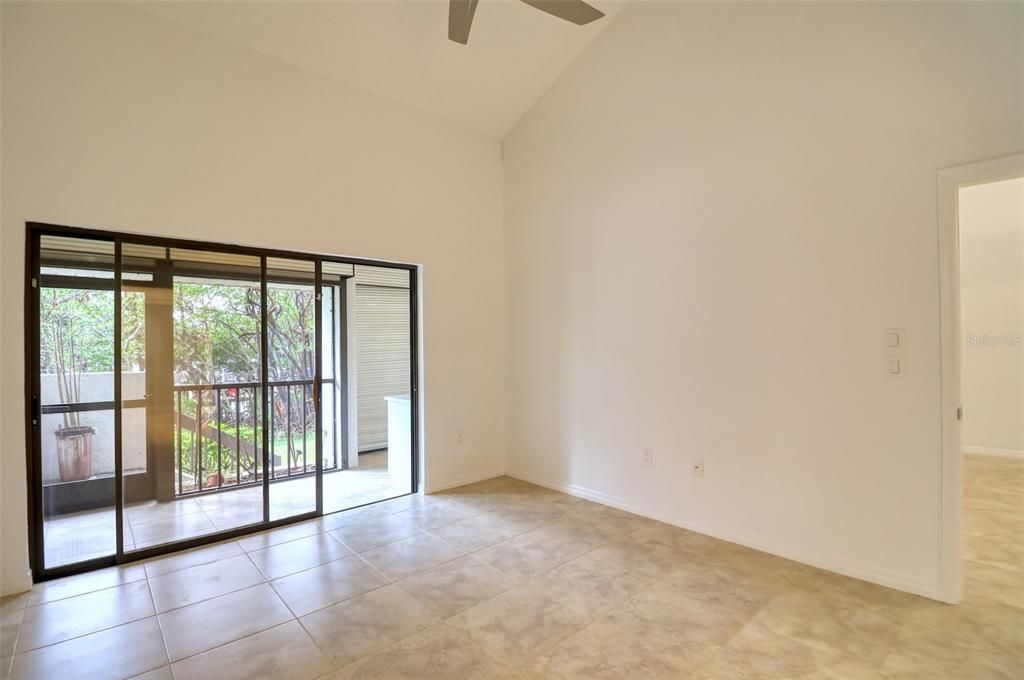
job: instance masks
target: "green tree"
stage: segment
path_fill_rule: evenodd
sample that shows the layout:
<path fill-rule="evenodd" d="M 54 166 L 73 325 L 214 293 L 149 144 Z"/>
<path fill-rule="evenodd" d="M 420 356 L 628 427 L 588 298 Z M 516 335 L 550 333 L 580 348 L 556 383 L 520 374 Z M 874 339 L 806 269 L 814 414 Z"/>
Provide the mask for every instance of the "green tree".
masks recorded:
<path fill-rule="evenodd" d="M 238 385 L 218 390 L 200 388 L 180 390 L 180 410 L 195 420 L 194 428 L 184 428 L 178 441 L 179 465 L 193 477 L 218 470 L 217 437 L 209 437 L 209 428 L 219 428 L 229 443 L 236 438 L 261 445 L 259 390 L 252 387 L 261 376 L 261 298 L 259 285 L 245 282 L 196 281 L 192 279 L 175 282 L 173 290 L 174 382 L 179 387 L 206 385 Z M 309 454 L 315 440 L 315 412 L 312 399 L 312 382 L 315 366 L 315 303 L 312 286 L 273 283 L 269 288 L 267 303 L 268 365 L 270 382 L 309 381 L 308 385 L 273 385 L 271 389 L 273 450 L 286 461 L 285 468 L 294 468 L 306 453 L 306 462 L 316 462 Z M 56 375 L 60 400 L 64 403 L 80 403 L 82 375 L 90 373 L 109 373 L 113 371 L 114 295 L 112 291 L 64 288 L 42 288 L 40 302 L 41 372 Z M 145 324 L 145 293 L 133 291 L 122 292 L 122 371 L 146 371 Z M 250 456 L 240 454 L 237 469 L 232 455 L 222 456 L 220 472 L 239 480 L 256 475 L 256 461 Z M 79 425 L 77 413 L 67 413 L 64 428 Z"/>
<path fill-rule="evenodd" d="M 114 291 L 69 288 L 43 287 L 40 291 L 40 371 L 43 375 L 55 375 L 60 403 L 78 403 L 82 401 L 81 383 L 84 373 L 113 373 L 114 348 L 112 341 L 114 333 Z M 125 293 L 122 297 L 122 366 L 124 370 L 144 370 L 144 298 L 140 293 Z M 79 426 L 78 412 L 63 414 L 63 426 L 67 428 Z"/>

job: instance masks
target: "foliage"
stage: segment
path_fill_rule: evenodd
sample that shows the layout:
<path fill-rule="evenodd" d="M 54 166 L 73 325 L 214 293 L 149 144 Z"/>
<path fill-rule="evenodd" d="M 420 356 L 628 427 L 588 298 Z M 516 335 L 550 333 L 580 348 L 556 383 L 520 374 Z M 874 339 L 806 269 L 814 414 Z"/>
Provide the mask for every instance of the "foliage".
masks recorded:
<path fill-rule="evenodd" d="M 175 283 L 173 294 L 174 352 L 175 383 L 179 385 L 248 382 L 258 382 L 260 373 L 260 292 L 258 287 L 246 284 Z"/>
<path fill-rule="evenodd" d="M 255 286 L 238 283 L 178 283 L 174 292 L 175 364 L 176 384 L 183 385 L 258 383 L 261 371 L 260 348 L 260 290 Z M 267 304 L 268 368 L 270 382 L 312 380 L 315 358 L 314 296 L 312 287 L 272 284 L 268 289 Z M 313 463 L 315 446 L 301 442 L 302 432 L 313 433 L 316 419 L 310 387 L 276 385 L 271 387 L 274 440 L 273 453 L 283 458 L 285 468 L 301 465 L 304 451 L 307 463 Z M 231 438 L 235 433 L 234 412 L 223 405 L 233 398 L 224 389 L 189 390 L 182 395 L 182 412 L 200 420 L 204 427 L 218 427 Z M 191 432 L 179 442 L 180 465 L 196 478 L 201 466 L 204 475 L 217 470 L 218 454 L 216 439 Z M 220 470 L 225 479 L 238 479 L 256 475 L 254 461 L 239 453 L 240 471 L 234 469 L 234 450 L 229 450 L 222 455 Z M 241 400 L 247 410 L 239 416 L 242 422 L 256 422 L 252 412 L 257 406 L 252 398 Z M 224 412 L 216 418 L 218 393 Z"/>
<path fill-rule="evenodd" d="M 172 312 L 174 335 L 173 369 L 175 385 L 238 385 L 219 389 L 178 389 L 174 407 L 197 423 L 175 432 L 179 466 L 191 477 L 218 471 L 216 428 L 222 432 L 220 471 L 226 480 L 255 478 L 256 470 L 251 451 L 238 453 L 239 469 L 235 469 L 235 436 L 262 447 L 262 433 L 258 426 L 258 390 L 251 389 L 261 378 L 261 298 L 259 285 L 249 282 L 184 279 L 174 282 Z M 315 304 L 312 287 L 272 283 L 268 288 L 267 317 L 269 381 L 309 381 L 307 387 L 272 385 L 274 453 L 282 459 L 281 468 L 300 466 L 305 452 L 307 464 L 314 464 L 315 418 L 311 392 L 315 363 Z M 45 287 L 40 291 L 41 372 L 56 374 L 62 403 L 80 402 L 82 374 L 113 372 L 114 296 L 112 291 Z M 122 295 L 122 368 L 127 371 L 145 371 L 145 293 L 125 291 Z M 77 425 L 77 413 L 70 413 L 64 427 Z M 218 396 L 222 413 L 216 413 Z"/>
<path fill-rule="evenodd" d="M 114 296 L 113 291 L 43 287 L 40 292 L 40 372 L 56 376 L 60 403 L 78 403 L 82 401 L 81 382 L 83 373 L 113 373 Z M 144 296 L 139 293 L 124 293 L 122 297 L 122 365 L 125 370 L 144 370 Z M 78 412 L 64 413 L 63 424 L 65 428 L 78 426 L 80 422 Z"/>

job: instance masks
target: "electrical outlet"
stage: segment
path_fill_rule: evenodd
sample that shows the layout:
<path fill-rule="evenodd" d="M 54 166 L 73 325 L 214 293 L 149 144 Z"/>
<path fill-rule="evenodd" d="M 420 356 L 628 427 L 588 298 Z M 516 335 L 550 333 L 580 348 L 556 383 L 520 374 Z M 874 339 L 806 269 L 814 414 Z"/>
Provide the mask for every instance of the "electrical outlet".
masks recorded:
<path fill-rule="evenodd" d="M 692 458 L 691 464 L 692 476 L 697 477 L 704 477 L 704 462 L 703 458 Z"/>
<path fill-rule="evenodd" d="M 460 429 L 457 433 L 457 443 L 462 446 L 464 439 L 464 431 Z"/>
<path fill-rule="evenodd" d="M 643 466 L 653 466 L 653 461 L 654 453 L 653 449 L 647 448 L 643 448 L 641 454 L 641 458 Z"/>

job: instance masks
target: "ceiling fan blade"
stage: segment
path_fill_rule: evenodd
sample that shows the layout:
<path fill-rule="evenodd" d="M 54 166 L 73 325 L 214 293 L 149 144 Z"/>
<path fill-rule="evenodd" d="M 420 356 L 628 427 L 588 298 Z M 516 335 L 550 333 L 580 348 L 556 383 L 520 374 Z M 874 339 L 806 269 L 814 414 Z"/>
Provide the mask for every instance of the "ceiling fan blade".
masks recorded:
<path fill-rule="evenodd" d="M 448 36 L 450 40 L 464 45 L 467 44 L 470 30 L 477 5 L 479 0 L 450 0 L 449 13 Z"/>
<path fill-rule="evenodd" d="M 601 11 L 581 0 L 520 0 L 526 4 L 552 15 L 578 25 L 585 25 L 606 15 Z"/>

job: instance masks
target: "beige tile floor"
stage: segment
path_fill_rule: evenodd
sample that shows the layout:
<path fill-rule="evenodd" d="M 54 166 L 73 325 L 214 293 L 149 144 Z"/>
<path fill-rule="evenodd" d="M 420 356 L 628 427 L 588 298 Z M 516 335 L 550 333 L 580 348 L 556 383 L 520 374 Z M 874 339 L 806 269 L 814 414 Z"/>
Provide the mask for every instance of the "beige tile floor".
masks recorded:
<path fill-rule="evenodd" d="M 186 497 L 163 503 L 152 501 L 126 506 L 124 539 L 126 551 L 150 547 L 262 522 L 262 487 L 251 486 L 214 494 Z M 116 547 L 116 516 L 112 507 L 52 517 L 46 520 L 44 528 L 45 561 L 48 566 L 55 567 L 114 554 Z M 361 454 L 358 468 L 324 474 L 324 510 L 329 513 L 408 493 L 412 480 L 396 480 L 388 474 L 386 452 Z M 313 511 L 315 507 L 315 477 L 308 476 L 297 479 L 272 482 L 270 489 L 271 519 L 284 518 Z"/>
<path fill-rule="evenodd" d="M 503 477 L 432 496 L 410 496 L 206 548 L 38 585 L 31 593 L 2 600 L 2 678 L 99 679 L 287 678 L 291 679 L 512 678 L 572 679 L 681 678 L 970 679 L 1024 677 L 1024 610 L 1021 602 L 1024 462 L 971 457 L 967 465 L 967 590 L 964 604 L 953 607 L 815 569 Z"/>

